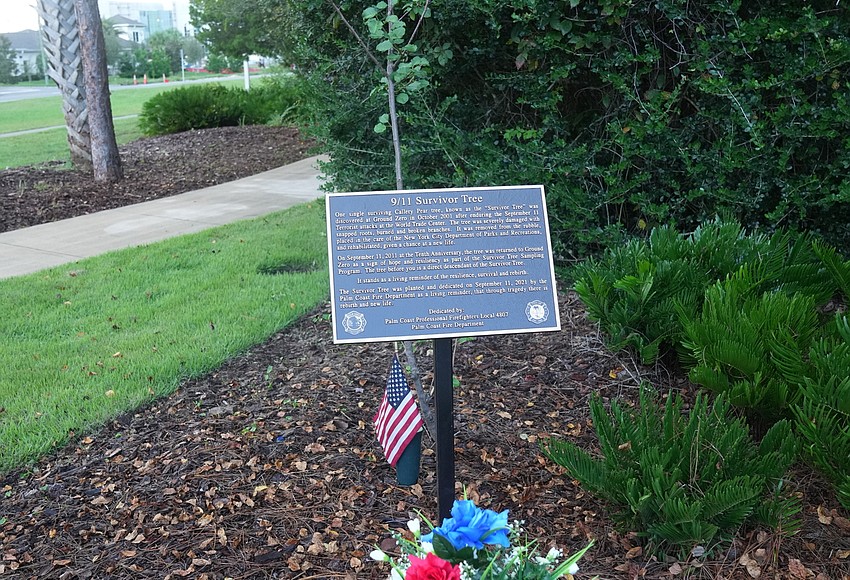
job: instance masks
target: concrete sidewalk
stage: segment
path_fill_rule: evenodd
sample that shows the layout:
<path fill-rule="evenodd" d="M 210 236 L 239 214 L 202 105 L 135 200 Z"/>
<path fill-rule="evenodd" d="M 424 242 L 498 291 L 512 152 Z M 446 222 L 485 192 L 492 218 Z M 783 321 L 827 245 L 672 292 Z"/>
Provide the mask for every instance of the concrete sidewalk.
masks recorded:
<path fill-rule="evenodd" d="M 247 178 L 183 194 L 13 231 L 0 234 L 0 279 L 34 272 L 118 249 L 150 243 L 171 237 L 195 232 L 243 219 L 253 218 L 322 197 L 318 170 L 316 166 L 317 156 Z"/>

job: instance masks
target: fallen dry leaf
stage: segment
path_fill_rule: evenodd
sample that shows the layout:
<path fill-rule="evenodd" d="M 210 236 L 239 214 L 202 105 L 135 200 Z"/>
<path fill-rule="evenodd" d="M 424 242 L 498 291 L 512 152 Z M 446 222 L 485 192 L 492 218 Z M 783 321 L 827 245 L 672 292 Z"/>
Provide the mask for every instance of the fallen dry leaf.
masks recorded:
<path fill-rule="evenodd" d="M 811 570 L 804 566 L 800 560 L 792 558 L 793 559 L 789 559 L 788 566 L 791 578 L 795 579 L 804 580 L 809 577 L 813 577 L 815 575 Z"/>
<path fill-rule="evenodd" d="M 668 572 L 672 575 L 675 576 L 680 574 L 684 571 L 679 563 L 674 563 L 668 568 Z"/>
<path fill-rule="evenodd" d="M 749 555 L 745 554 L 739 558 L 739 563 L 744 566 L 748 574 L 753 578 L 759 578 L 762 572 L 761 568 L 756 560 L 752 559 Z"/>
<path fill-rule="evenodd" d="M 850 532 L 850 519 L 837 515 L 833 515 L 833 521 L 834 525 L 835 525 L 841 529 L 846 532 Z"/>

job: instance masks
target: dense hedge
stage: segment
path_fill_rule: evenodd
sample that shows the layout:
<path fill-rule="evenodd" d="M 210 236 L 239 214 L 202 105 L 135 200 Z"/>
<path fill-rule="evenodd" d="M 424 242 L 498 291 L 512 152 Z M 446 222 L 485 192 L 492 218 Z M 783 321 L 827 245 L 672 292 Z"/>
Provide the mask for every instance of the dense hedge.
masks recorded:
<path fill-rule="evenodd" d="M 845 178 L 850 162 L 850 13 L 845 3 L 817 0 L 809 3 L 717 0 L 707 2 L 606 0 L 433 0 L 431 16 L 418 31 L 416 54 L 428 57 L 431 86 L 401 107 L 407 187 L 542 183 L 547 186 L 552 227 L 562 258 L 583 254 L 648 226 L 669 223 L 686 230 L 717 213 L 734 217 L 750 229 L 783 227 L 818 232 L 840 248 L 850 243 L 850 189 Z M 319 116 L 327 120 L 316 128 L 331 150 L 331 186 L 341 190 L 394 188 L 390 136 L 371 131 L 387 104 L 379 72 L 325 1 L 288 2 L 291 15 L 287 48 L 312 83 Z M 366 35 L 360 14 L 371 3 L 353 0 L 341 4 L 346 18 Z"/>
<path fill-rule="evenodd" d="M 170 134 L 194 129 L 270 123 L 296 116 L 302 99 L 299 83 L 285 77 L 279 78 L 272 77 L 248 91 L 238 88 L 229 88 L 218 84 L 197 85 L 161 92 L 144 103 L 140 117 L 140 127 L 146 135 Z"/>

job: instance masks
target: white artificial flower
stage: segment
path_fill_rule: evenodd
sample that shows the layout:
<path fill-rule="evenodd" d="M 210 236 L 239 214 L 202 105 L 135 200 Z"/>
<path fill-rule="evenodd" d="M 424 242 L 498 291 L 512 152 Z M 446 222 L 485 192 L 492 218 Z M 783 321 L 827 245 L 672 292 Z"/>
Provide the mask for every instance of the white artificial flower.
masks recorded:
<path fill-rule="evenodd" d="M 389 579 L 390 580 L 404 580 L 404 578 L 396 569 L 392 569 Z"/>
<path fill-rule="evenodd" d="M 424 556 L 428 554 L 429 553 L 434 553 L 434 551 L 433 544 L 429 542 L 423 542 L 425 541 L 421 542 L 421 547 L 422 555 Z"/>
<path fill-rule="evenodd" d="M 567 570 L 567 574 L 571 575 L 575 575 L 579 570 L 579 567 L 577 563 L 574 563 L 569 566 Z"/>
<path fill-rule="evenodd" d="M 376 550 L 371 551 L 369 555 L 373 560 L 381 562 L 386 562 L 390 560 L 390 557 L 386 553 L 379 549 L 374 549 Z"/>
<path fill-rule="evenodd" d="M 464 561 L 459 563 L 460 571 L 460 576 L 461 580 L 472 580 L 475 578 L 476 570 L 468 563 Z"/>
<path fill-rule="evenodd" d="M 553 562 L 561 558 L 563 554 L 561 550 L 555 547 L 551 547 L 545 558 L 549 561 Z"/>
<path fill-rule="evenodd" d="M 420 538 L 420 520 L 418 519 L 408 520 L 407 526 L 409 530 L 413 533 L 416 538 Z"/>

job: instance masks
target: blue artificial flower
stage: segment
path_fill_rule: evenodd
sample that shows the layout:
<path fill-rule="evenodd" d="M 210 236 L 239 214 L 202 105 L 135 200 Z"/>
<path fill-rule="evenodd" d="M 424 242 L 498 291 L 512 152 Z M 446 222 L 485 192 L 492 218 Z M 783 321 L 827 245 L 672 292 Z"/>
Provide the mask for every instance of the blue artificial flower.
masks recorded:
<path fill-rule="evenodd" d="M 498 513 L 492 510 L 479 508 L 470 500 L 455 500 L 451 511 L 452 517 L 445 519 L 440 527 L 434 528 L 431 533 L 422 536 L 422 542 L 433 542 L 433 534 L 437 533 L 447 539 L 455 549 L 460 550 L 466 547 L 471 547 L 475 549 L 483 549 L 484 544 L 495 544 L 506 548 L 510 545 L 508 535 L 508 510 Z"/>

